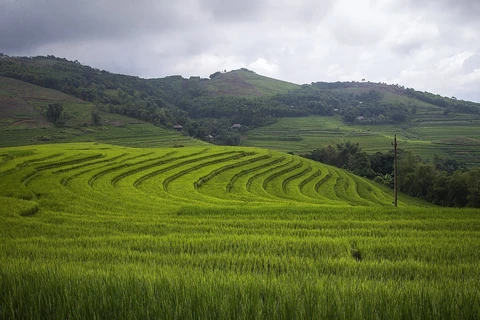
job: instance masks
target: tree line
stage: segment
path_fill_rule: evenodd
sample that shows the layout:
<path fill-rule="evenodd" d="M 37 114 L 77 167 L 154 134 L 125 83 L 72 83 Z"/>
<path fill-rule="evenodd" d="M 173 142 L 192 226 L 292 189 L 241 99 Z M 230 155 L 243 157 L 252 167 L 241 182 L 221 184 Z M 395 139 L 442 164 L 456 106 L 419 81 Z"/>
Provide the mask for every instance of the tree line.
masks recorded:
<path fill-rule="evenodd" d="M 426 161 L 409 151 L 399 149 L 397 155 L 397 176 L 398 190 L 408 195 L 423 199 L 437 205 L 451 207 L 480 207 L 480 168 L 468 168 L 457 160 L 435 156 L 433 161 Z M 353 173 L 371 179 L 393 189 L 393 164 L 394 158 L 393 151 L 382 153 L 368 154 L 362 150 L 358 143 L 347 142 L 338 144 L 324 146 L 302 156 L 307 158 L 348 170 Z"/>
<path fill-rule="evenodd" d="M 302 85 L 298 89 L 285 93 L 271 96 L 251 97 L 217 96 L 208 91 L 208 79 L 193 77 L 186 79 L 180 76 L 172 76 L 156 79 L 142 79 L 138 77 L 116 74 L 83 65 L 77 61 L 70 61 L 52 56 L 24 57 L 3 57 L 0 61 L 0 75 L 17 79 L 44 87 L 55 89 L 93 103 L 102 111 L 117 113 L 169 128 L 179 123 L 185 128 L 185 132 L 193 137 L 219 144 L 230 144 L 240 141 L 239 134 L 230 130 L 231 125 L 237 123 L 249 128 L 261 126 L 275 122 L 277 118 L 317 115 L 328 116 L 341 115 L 346 123 L 370 124 L 401 123 L 413 118 L 417 107 L 397 102 L 386 102 L 384 94 L 373 88 L 380 86 L 385 90 L 408 95 L 453 110 L 464 110 L 479 113 L 478 104 L 440 97 L 397 86 L 378 84 L 351 82 L 326 83 L 322 82 Z M 356 91 L 338 90 L 347 88 L 360 89 Z M 219 71 L 211 75 L 212 79 L 218 76 Z M 46 59 L 55 63 L 42 63 Z"/>

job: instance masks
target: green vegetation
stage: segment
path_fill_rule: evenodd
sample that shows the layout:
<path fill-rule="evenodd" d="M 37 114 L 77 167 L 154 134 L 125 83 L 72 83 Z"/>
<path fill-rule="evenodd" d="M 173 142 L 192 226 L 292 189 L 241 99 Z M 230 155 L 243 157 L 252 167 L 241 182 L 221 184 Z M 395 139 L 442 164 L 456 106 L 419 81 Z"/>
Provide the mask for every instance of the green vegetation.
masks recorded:
<path fill-rule="evenodd" d="M 432 160 L 435 154 L 444 158 L 452 158 L 465 163 L 469 166 L 480 166 L 480 120 L 480 116 L 452 115 L 441 115 L 431 117 L 428 121 L 414 122 L 398 125 L 376 125 L 360 124 L 348 125 L 343 122 L 340 116 L 329 117 L 323 116 L 299 117 L 282 118 L 273 124 L 248 131 L 242 141 L 242 145 L 259 147 L 294 153 L 303 154 L 330 144 L 344 143 L 348 141 L 360 144 L 367 153 L 386 152 L 392 149 L 393 136 L 397 133 L 399 149 L 410 151 L 424 159 Z"/>
<path fill-rule="evenodd" d="M 434 163 L 425 162 L 410 152 L 406 152 L 397 149 L 397 180 L 398 190 L 412 196 L 424 199 L 438 205 L 454 207 L 473 207 L 480 208 L 480 168 L 468 169 L 454 159 L 443 159 L 437 156 L 434 157 Z M 393 151 L 386 153 L 376 152 L 375 154 L 369 155 L 361 149 L 358 143 L 352 143 L 348 141 L 344 143 L 325 146 L 302 156 L 310 159 L 345 169 L 357 175 L 371 179 L 394 189 L 394 155 Z"/>
<path fill-rule="evenodd" d="M 428 204 L 402 195 L 399 209 L 392 208 L 390 190 L 339 169 L 283 153 L 254 148 L 204 146 L 185 148 L 139 149 L 92 143 L 78 143 L 0 148 L 0 318 L 36 318 L 40 314 L 49 318 L 280 319 L 324 318 L 329 319 L 402 318 L 475 319 L 480 315 L 480 273 L 478 267 L 480 247 L 480 219 L 478 210 L 427 208 Z"/>
<path fill-rule="evenodd" d="M 27 58 L 3 56 L 0 62 L 0 76 L 13 78 L 66 93 L 70 96 L 53 91 L 39 92 L 38 88 L 29 87 L 33 94 L 21 91 L 4 79 L 0 78 L 1 127 L 12 124 L 31 127 L 45 127 L 45 121 L 32 120 L 32 113 L 49 115 L 48 104 L 62 103 L 64 110 L 58 120 L 51 119 L 56 125 L 70 128 L 84 124 L 96 126 L 116 114 L 154 124 L 170 130 L 176 125 L 181 125 L 185 134 L 210 143 L 222 145 L 238 145 L 247 131 L 249 137 L 241 144 L 304 153 L 324 145 L 350 141 L 360 143 L 367 152 L 386 151 L 394 133 L 400 134 L 400 147 L 411 151 L 425 159 L 432 159 L 434 154 L 455 159 L 468 165 L 478 165 L 480 157 L 480 139 L 477 128 L 480 121 L 480 104 L 449 98 L 395 85 L 364 82 L 343 82 L 331 83 L 319 82 L 300 86 L 262 76 L 246 69 L 212 73 L 209 80 L 194 76 L 187 79 L 177 76 L 155 79 L 141 79 L 137 77 L 114 74 L 53 56 Z M 32 138 L 34 142 L 46 140 L 37 134 Z M 49 95 L 48 101 L 30 98 Z M 232 129 L 232 124 L 241 124 L 241 130 Z M 304 118 L 308 116 L 326 116 L 322 118 Z M 59 139 L 64 142 L 79 140 Z"/>
<path fill-rule="evenodd" d="M 441 205 L 466 205 L 466 201 L 478 204 L 478 171 L 454 173 L 460 162 L 478 166 L 480 157 L 480 105 L 393 85 L 351 82 L 315 83 L 300 86 L 258 75 L 246 69 L 214 73 L 207 79 L 172 76 L 156 80 L 114 74 L 51 56 L 30 58 L 3 57 L 0 62 L 0 207 L 0 319 L 46 317 L 50 318 L 259 319 L 406 319 L 476 319 L 480 317 L 480 218 L 478 209 L 443 209 L 401 193 L 398 209 L 392 208 L 392 191 L 385 186 L 366 180 L 346 171 L 280 151 L 306 153 L 330 143 L 348 147 L 344 159 L 335 150 L 332 164 L 369 176 L 370 170 L 386 174 L 378 181 L 389 186 L 388 156 L 373 153 L 389 151 L 394 134 L 399 135 L 399 147 L 434 161 L 430 166 L 407 153 L 408 161 L 399 164 L 405 180 L 399 181 L 404 192 L 432 201 L 431 194 L 446 202 Z M 191 138 L 194 137 L 216 144 L 245 145 L 241 147 L 219 147 Z M 348 142 L 359 143 L 369 155 L 353 151 L 356 145 Z"/>
<path fill-rule="evenodd" d="M 81 142 L 95 141 L 126 146 L 147 147 L 162 147 L 203 145 L 206 143 L 173 131 L 164 129 L 142 121 L 128 117 L 99 110 L 93 103 L 82 101 L 54 90 L 43 88 L 20 81 L 8 78 L 0 77 L 0 147 L 44 143 Z"/>
<path fill-rule="evenodd" d="M 61 116 L 63 111 L 63 107 L 61 104 L 57 103 L 53 104 L 49 104 L 47 108 L 45 113 L 48 120 L 53 123 L 56 124 L 58 120 L 59 120 Z"/>
<path fill-rule="evenodd" d="M 184 80 L 180 75 L 157 79 L 141 79 L 137 77 L 114 74 L 53 56 L 31 58 L 21 57 L 2 57 L 0 64 L 0 76 L 17 79 L 37 85 L 61 91 L 83 100 L 95 103 L 100 110 L 124 115 L 170 128 L 179 123 L 190 136 L 218 144 L 228 144 L 239 140 L 238 135 L 227 132 L 231 125 L 236 123 L 251 128 L 270 124 L 278 118 L 318 115 L 328 116 L 339 115 L 345 123 L 360 125 L 405 125 L 409 128 L 413 123 L 435 121 L 442 123 L 477 119 L 480 115 L 480 104 L 444 97 L 399 86 L 376 83 L 343 82 L 331 83 L 319 82 L 301 86 L 258 75 L 252 71 L 245 69 L 213 73 L 209 80 L 194 76 Z"/>
<path fill-rule="evenodd" d="M 218 72 L 212 75 L 216 76 L 211 77 L 212 81 L 204 81 L 207 92 L 211 95 L 226 95 L 252 97 L 280 94 L 284 94 L 299 88 L 300 86 L 295 84 L 259 75 L 247 69 L 243 68 L 242 69 L 224 73 Z"/>

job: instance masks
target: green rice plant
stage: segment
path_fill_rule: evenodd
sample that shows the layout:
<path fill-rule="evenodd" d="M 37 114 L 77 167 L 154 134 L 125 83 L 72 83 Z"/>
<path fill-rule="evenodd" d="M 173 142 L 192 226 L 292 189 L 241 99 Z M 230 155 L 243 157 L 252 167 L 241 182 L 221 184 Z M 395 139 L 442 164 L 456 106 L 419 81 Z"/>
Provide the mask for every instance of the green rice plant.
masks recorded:
<path fill-rule="evenodd" d="M 341 201 L 341 200 L 338 196 L 336 191 L 335 188 L 340 177 L 339 176 L 336 170 L 331 167 L 328 167 L 327 169 L 329 173 L 325 176 L 325 178 L 317 182 L 316 186 L 315 184 L 315 189 L 318 194 L 330 199 L 334 200 L 338 200 Z"/>
<path fill-rule="evenodd" d="M 283 319 L 323 318 L 328 319 L 403 318 L 422 319 L 478 318 L 480 314 L 480 217 L 478 209 L 455 209 L 430 207 L 403 197 L 398 208 L 391 207 L 389 190 L 344 171 L 286 154 L 251 148 L 200 147 L 176 149 L 134 149 L 92 144 L 36 145 L 34 153 L 18 148 L 1 149 L 0 155 L 15 151 L 23 157 L 8 158 L 0 179 L 0 319 L 50 317 L 48 318 Z M 99 154 L 103 157 L 87 160 L 90 156 Z M 61 166 L 52 165 L 56 158 Z"/>
<path fill-rule="evenodd" d="M 262 188 L 268 193 L 275 197 L 281 198 L 284 197 L 284 184 L 283 186 L 284 179 L 283 175 L 291 174 L 297 170 L 302 168 L 303 162 L 298 160 L 299 159 L 294 159 L 294 162 L 291 163 L 291 165 L 279 171 L 273 172 L 265 177 L 263 181 Z"/>
<path fill-rule="evenodd" d="M 226 191 L 233 196 L 244 195 L 248 195 L 247 189 L 251 183 L 252 179 L 252 174 L 263 169 L 270 168 L 285 161 L 286 157 L 275 157 L 274 159 L 260 165 L 250 168 L 246 168 L 235 174 L 231 178 L 228 183 L 226 187 Z"/>
<path fill-rule="evenodd" d="M 253 163 L 257 163 L 257 162 L 265 159 L 269 159 L 271 157 L 268 155 L 261 155 L 254 158 L 251 158 L 241 162 L 236 162 L 219 168 L 214 170 L 207 175 L 202 177 L 194 183 L 195 190 L 199 188 L 205 183 L 225 172 L 234 169 L 240 168 Z M 256 155 L 256 153 L 252 152 L 251 155 Z M 221 176 L 225 176 L 227 175 L 223 175 Z"/>

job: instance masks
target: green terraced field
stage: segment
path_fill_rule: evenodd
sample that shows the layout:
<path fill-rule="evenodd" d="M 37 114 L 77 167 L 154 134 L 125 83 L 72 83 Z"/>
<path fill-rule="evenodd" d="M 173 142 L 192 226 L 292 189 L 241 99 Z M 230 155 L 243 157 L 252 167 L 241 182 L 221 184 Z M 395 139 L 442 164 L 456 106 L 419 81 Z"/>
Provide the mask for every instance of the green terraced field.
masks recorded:
<path fill-rule="evenodd" d="M 94 104 L 80 100 L 57 91 L 40 87 L 10 78 L 0 77 L 0 147 L 19 146 L 44 143 L 91 142 L 99 142 L 125 146 L 144 147 L 200 146 L 206 144 L 205 142 L 186 136 L 178 132 L 159 127 L 152 124 L 125 116 L 106 112 L 98 111 L 101 117 L 99 125 L 91 125 L 91 114 Z M 63 124 L 57 127 L 48 121 L 42 111 L 50 103 L 61 103 L 64 109 L 61 119 Z"/>
<path fill-rule="evenodd" d="M 429 207 L 425 202 L 401 196 L 398 209 L 393 209 L 391 191 L 342 170 L 283 153 L 258 148 L 205 146 L 180 148 L 140 149 L 91 143 L 0 148 L 0 319 L 60 318 L 237 319 L 477 319 L 480 313 L 480 211 Z"/>
<path fill-rule="evenodd" d="M 373 153 L 378 151 L 385 152 L 392 148 L 393 136 L 397 133 L 399 148 L 411 151 L 425 159 L 433 159 L 434 154 L 456 158 L 472 166 L 480 166 L 480 118 L 476 116 L 458 114 L 446 116 L 442 115 L 434 116 L 430 114 L 426 116 L 418 116 L 419 122 L 400 125 L 346 125 L 339 116 L 331 117 L 317 116 L 279 119 L 277 123 L 268 126 L 256 128 L 248 132 L 242 141 L 242 145 L 252 146 L 302 154 L 308 152 L 325 145 L 349 141 L 358 142 L 365 151 Z"/>
<path fill-rule="evenodd" d="M 155 147 L 196 146 L 209 145 L 206 142 L 183 135 L 181 133 L 165 129 L 146 123 L 124 123 L 121 127 L 113 126 L 106 126 L 95 128 L 74 127 L 70 128 L 29 128 L 8 130 L 10 129 L 0 129 L 0 147 L 45 143 L 86 142 L 93 142 L 106 143 L 123 146 L 142 147 Z"/>

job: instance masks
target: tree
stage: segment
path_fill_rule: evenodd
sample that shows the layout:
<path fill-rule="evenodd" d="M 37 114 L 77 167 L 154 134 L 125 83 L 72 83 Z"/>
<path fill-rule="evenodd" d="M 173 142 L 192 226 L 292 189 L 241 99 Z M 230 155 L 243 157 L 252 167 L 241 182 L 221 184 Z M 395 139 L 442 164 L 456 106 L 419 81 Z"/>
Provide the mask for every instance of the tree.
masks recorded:
<path fill-rule="evenodd" d="M 59 104 L 60 103 L 57 103 L 53 104 L 49 104 L 46 111 L 46 116 L 48 120 L 49 121 L 55 124 L 61 116 L 63 111 L 63 105 Z"/>
<path fill-rule="evenodd" d="M 374 171 L 372 170 L 370 161 L 367 154 L 364 152 L 359 152 L 354 154 L 354 156 L 350 158 L 348 165 L 348 170 L 349 170 L 355 174 L 361 176 L 366 177 L 372 179 L 375 175 Z"/>
<path fill-rule="evenodd" d="M 92 121 L 93 125 L 99 125 L 101 121 L 101 117 L 98 111 L 94 108 L 93 107 L 91 114 Z"/>
<path fill-rule="evenodd" d="M 401 123 L 406 121 L 407 119 L 407 117 L 405 113 L 400 111 L 392 114 L 391 117 L 392 121 L 396 123 Z"/>
<path fill-rule="evenodd" d="M 468 173 L 464 173 L 463 175 L 466 181 L 466 184 L 468 188 L 468 194 L 467 198 L 469 207 L 474 207 L 479 208 L 480 206 L 480 168 L 475 168 L 477 169 L 470 170 Z"/>
<path fill-rule="evenodd" d="M 218 71 L 214 73 L 209 76 L 210 78 L 211 79 L 212 79 L 222 74 L 220 73 L 222 72 Z"/>
<path fill-rule="evenodd" d="M 432 188 L 437 174 L 435 170 L 435 166 L 432 164 L 427 164 L 419 163 L 416 167 L 414 173 L 414 178 L 411 182 L 410 187 L 410 194 L 415 196 L 419 198 L 428 199 L 429 193 Z"/>
<path fill-rule="evenodd" d="M 350 107 L 344 112 L 343 117 L 344 121 L 348 123 L 353 123 L 355 120 L 357 116 L 356 110 L 354 107 Z"/>
<path fill-rule="evenodd" d="M 381 174 L 383 176 L 387 174 L 392 174 L 393 172 L 393 167 L 394 157 L 393 152 L 385 153 L 377 152 L 374 154 L 369 156 L 370 161 L 372 170 L 377 173 Z"/>

